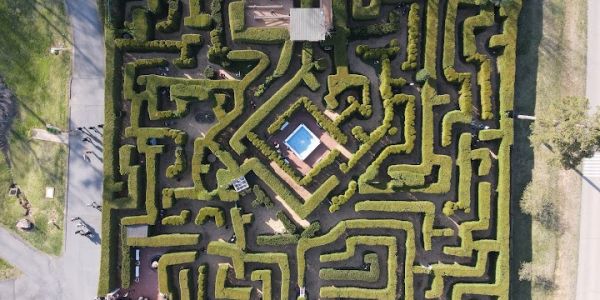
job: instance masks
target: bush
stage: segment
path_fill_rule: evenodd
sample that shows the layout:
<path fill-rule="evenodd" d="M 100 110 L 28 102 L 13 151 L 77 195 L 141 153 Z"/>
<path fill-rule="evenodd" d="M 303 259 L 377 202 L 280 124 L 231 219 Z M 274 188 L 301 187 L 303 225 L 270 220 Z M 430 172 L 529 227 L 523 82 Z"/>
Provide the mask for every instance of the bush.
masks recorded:
<path fill-rule="evenodd" d="M 296 232 L 297 228 L 297 227 L 293 221 L 282 211 L 278 211 L 276 215 L 278 219 L 282 222 L 285 228 L 288 233 L 293 234 Z"/>
<path fill-rule="evenodd" d="M 208 79 L 215 79 L 215 78 L 217 74 L 216 72 L 211 66 L 207 66 L 204 70 L 203 72 L 204 76 Z"/>
<path fill-rule="evenodd" d="M 301 234 L 301 238 L 311 238 L 315 236 L 320 229 L 321 227 L 319 222 L 317 221 L 316 221 L 312 223 L 306 228 L 304 230 Z"/>
<path fill-rule="evenodd" d="M 294 244 L 298 243 L 298 235 L 294 234 L 280 234 L 276 235 L 258 235 L 256 241 L 257 245 L 262 246 L 282 246 Z"/>
<path fill-rule="evenodd" d="M 212 19 L 211 15 L 201 12 L 201 4 L 202 0 L 190 0 L 189 2 L 190 16 L 184 18 L 184 25 L 191 28 L 198 29 L 202 30 L 207 29 L 212 25 Z"/>
<path fill-rule="evenodd" d="M 355 194 L 357 187 L 357 182 L 353 180 L 351 181 L 350 181 L 346 190 L 344 194 L 332 197 L 332 205 L 330 205 L 329 210 L 332 213 L 336 211 L 344 204 L 349 201 L 350 198 Z"/>
<path fill-rule="evenodd" d="M 180 146 L 179 145 L 176 149 L 175 154 L 175 160 L 174 164 L 167 167 L 166 172 L 166 177 L 169 178 L 173 178 L 180 175 L 185 169 L 187 165 L 187 161 L 184 148 Z"/>
<path fill-rule="evenodd" d="M 201 225 L 205 224 L 209 217 L 214 218 L 216 227 L 221 227 L 225 225 L 225 215 L 222 209 L 218 207 L 204 207 L 199 210 L 199 212 L 195 220 L 195 224 L 197 225 Z"/>
<path fill-rule="evenodd" d="M 369 20 L 377 18 L 379 16 L 381 0 L 370 0 L 369 6 L 362 6 L 362 0 L 352 0 L 352 17 L 356 20 Z"/>
<path fill-rule="evenodd" d="M 127 237 L 127 244 L 132 247 L 166 247 L 185 246 L 198 245 L 200 238 L 200 234 L 188 234 L 173 233 L 167 234 L 153 236 L 144 238 Z"/>
<path fill-rule="evenodd" d="M 163 254 L 160 258 L 158 262 L 158 274 L 159 292 L 164 294 L 168 296 L 168 299 L 171 299 L 172 297 L 169 278 L 167 268 L 172 265 L 178 265 L 187 263 L 191 263 L 195 261 L 197 257 L 197 251 L 190 251 L 188 252 L 183 252 L 169 253 Z"/>
<path fill-rule="evenodd" d="M 181 4 L 179 0 L 168 0 L 168 12 L 167 19 L 156 24 L 156 30 L 162 32 L 168 33 L 177 31 L 179 28 L 181 17 Z"/>
<path fill-rule="evenodd" d="M 372 24 L 361 26 L 354 27 L 350 29 L 351 33 L 350 38 L 355 40 L 366 39 L 371 38 L 375 36 L 382 36 L 394 33 L 401 29 L 400 23 L 401 19 L 401 16 L 399 12 L 395 10 L 391 10 L 388 16 L 388 22 L 384 23 Z"/>
<path fill-rule="evenodd" d="M 264 207 L 268 208 L 272 208 L 273 206 L 273 202 L 270 197 L 267 196 L 267 195 L 259 185 L 254 185 L 252 189 L 252 190 L 254 194 L 255 198 L 251 203 L 252 207 L 264 206 Z"/>
<path fill-rule="evenodd" d="M 406 61 L 402 63 L 402 70 L 406 71 L 416 69 L 417 65 L 418 49 L 419 45 L 420 33 L 419 35 L 420 28 L 420 24 L 419 3 L 413 3 L 410 7 L 409 17 L 408 18 L 408 29 L 407 54 Z"/>
<path fill-rule="evenodd" d="M 162 225 L 166 225 L 179 226 L 183 225 L 189 221 L 190 214 L 190 210 L 184 210 L 178 215 L 168 216 L 162 219 L 161 222 Z"/>

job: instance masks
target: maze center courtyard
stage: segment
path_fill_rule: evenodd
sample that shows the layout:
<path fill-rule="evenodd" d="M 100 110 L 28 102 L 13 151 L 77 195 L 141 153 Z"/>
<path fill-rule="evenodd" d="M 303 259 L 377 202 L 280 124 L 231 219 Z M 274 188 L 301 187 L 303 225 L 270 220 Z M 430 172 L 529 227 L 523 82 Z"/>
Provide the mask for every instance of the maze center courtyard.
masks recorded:
<path fill-rule="evenodd" d="M 107 53 L 104 204 L 100 293 L 150 299 L 508 299 L 510 275 L 510 159 L 513 140 L 513 114 L 517 26 L 522 0 L 330 0 L 272 1 L 189 0 L 113 0 L 108 3 L 106 34 Z"/>

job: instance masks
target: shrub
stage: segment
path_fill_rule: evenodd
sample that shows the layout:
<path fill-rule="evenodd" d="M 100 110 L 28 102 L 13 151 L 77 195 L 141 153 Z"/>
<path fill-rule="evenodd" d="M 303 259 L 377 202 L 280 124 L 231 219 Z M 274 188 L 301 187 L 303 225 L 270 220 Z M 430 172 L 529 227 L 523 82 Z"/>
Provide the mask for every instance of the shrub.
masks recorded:
<path fill-rule="evenodd" d="M 281 246 L 295 244 L 298 242 L 298 235 L 294 234 L 279 234 L 275 235 L 258 235 L 256 241 L 257 245 L 262 246 Z"/>
<path fill-rule="evenodd" d="M 180 146 L 179 145 L 176 149 L 175 154 L 175 160 L 174 164 L 167 167 L 166 172 L 166 177 L 171 178 L 175 177 L 181 174 L 185 169 L 187 165 L 187 161 L 184 148 Z"/>
<path fill-rule="evenodd" d="M 158 262 L 158 274 L 159 292 L 167 295 L 170 300 L 172 297 L 169 278 L 167 268 L 172 265 L 176 265 L 188 263 L 191 263 L 196 260 L 197 256 L 197 251 L 190 251 L 188 252 L 183 252 L 169 253 L 163 254 L 160 258 Z"/>
<path fill-rule="evenodd" d="M 162 219 L 161 222 L 162 225 L 167 225 L 178 226 L 183 225 L 189 221 L 190 214 L 190 210 L 182 210 L 180 214 L 178 215 L 168 216 Z"/>
<path fill-rule="evenodd" d="M 288 233 L 293 234 L 296 232 L 297 228 L 297 227 L 293 221 L 282 211 L 278 211 L 276 215 L 278 219 L 282 222 L 285 228 Z"/>
<path fill-rule="evenodd" d="M 355 194 L 357 187 L 357 182 L 353 180 L 351 181 L 350 181 L 346 190 L 343 195 L 339 195 L 332 197 L 332 205 L 330 205 L 329 210 L 332 213 L 336 211 L 344 204 L 349 201 L 350 198 Z"/>
<path fill-rule="evenodd" d="M 127 243 L 129 246 L 142 247 L 172 247 L 176 246 L 197 245 L 200 239 L 200 234 L 188 234 L 172 233 L 170 234 L 158 235 L 145 238 L 141 238 L 127 237 Z"/>
<path fill-rule="evenodd" d="M 390 34 L 399 31 L 401 28 L 400 24 L 401 16 L 399 12 L 393 10 L 389 12 L 388 18 L 388 22 L 384 23 L 372 24 L 361 26 L 354 27 L 350 29 L 351 33 L 349 38 L 356 40 L 371 38 L 375 36 L 382 36 Z"/>
<path fill-rule="evenodd" d="M 156 30 L 162 32 L 168 33 L 177 31 L 179 28 L 181 16 L 181 4 L 179 0 L 168 0 L 168 14 L 166 20 L 156 23 Z"/>
<path fill-rule="evenodd" d="M 318 221 L 314 221 L 316 222 L 313 222 L 306 228 L 304 230 L 301 234 L 301 238 L 311 238 L 315 236 L 320 229 L 321 227 L 319 222 Z"/>
<path fill-rule="evenodd" d="M 369 20 L 377 18 L 379 15 L 381 0 L 370 0 L 369 6 L 362 6 L 362 0 L 352 0 L 352 17 L 357 20 Z"/>
<path fill-rule="evenodd" d="M 201 225 L 205 224 L 209 217 L 214 218 L 216 227 L 221 227 L 225 225 L 225 215 L 222 209 L 218 207 L 204 207 L 202 208 L 201 208 L 196 218 L 195 219 L 195 224 L 197 225 Z"/>
<path fill-rule="evenodd" d="M 420 28 L 420 24 L 419 3 L 414 3 L 410 5 L 410 10 L 408 20 L 408 31 L 407 52 L 406 61 L 402 63 L 402 70 L 406 71 L 416 69 L 417 65 L 418 48 L 420 36 L 419 32 Z"/>
<path fill-rule="evenodd" d="M 190 16 L 184 18 L 184 25 L 196 29 L 208 29 L 212 24 L 212 19 L 211 15 L 201 12 L 201 0 L 190 0 L 189 2 Z"/>
<path fill-rule="evenodd" d="M 251 203 L 252 207 L 264 206 L 264 207 L 268 208 L 272 208 L 273 206 L 273 202 L 259 185 L 254 185 L 252 189 L 255 198 Z"/>

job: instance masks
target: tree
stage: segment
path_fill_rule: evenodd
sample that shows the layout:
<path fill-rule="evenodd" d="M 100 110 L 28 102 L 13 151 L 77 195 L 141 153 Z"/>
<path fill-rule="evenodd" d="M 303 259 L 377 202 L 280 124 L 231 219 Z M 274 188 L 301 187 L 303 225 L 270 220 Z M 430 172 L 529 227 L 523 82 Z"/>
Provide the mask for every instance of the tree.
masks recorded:
<path fill-rule="evenodd" d="M 562 166 L 564 169 L 575 168 L 580 164 L 583 159 L 593 156 L 596 151 L 600 150 L 600 111 L 592 115 L 589 111 L 589 102 L 587 98 L 573 97 L 566 97 L 552 102 L 551 102 L 548 108 L 540 114 L 538 114 L 536 120 L 532 125 L 532 134 L 530 138 L 533 145 L 537 147 L 541 145 L 547 146 L 553 153 L 551 163 Z"/>

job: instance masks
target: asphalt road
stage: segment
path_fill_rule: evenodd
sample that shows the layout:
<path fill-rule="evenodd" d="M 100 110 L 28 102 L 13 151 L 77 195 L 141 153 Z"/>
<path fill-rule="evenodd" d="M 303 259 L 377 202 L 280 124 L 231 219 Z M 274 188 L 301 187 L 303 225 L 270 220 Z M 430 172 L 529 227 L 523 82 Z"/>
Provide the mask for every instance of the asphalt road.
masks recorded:
<path fill-rule="evenodd" d="M 23 275 L 16 279 L 0 282 L 0 300 L 16 300 L 45 299 L 49 300 L 78 299 L 86 300 L 96 298 L 100 264 L 100 244 L 101 212 L 87 205 L 93 202 L 102 203 L 103 160 L 102 145 L 102 129 L 96 126 L 104 123 L 104 87 L 105 61 L 103 27 L 99 17 L 96 0 L 66 0 L 67 10 L 71 22 L 73 55 L 73 71 L 71 81 L 70 113 L 69 128 L 72 132 L 69 137 L 69 147 L 67 197 L 65 205 L 65 234 L 63 254 L 59 257 L 52 257 L 33 248 L 21 239 L 4 228 L 0 228 L 0 256 L 22 271 Z M 77 224 L 69 220 L 77 216 L 92 229 L 93 235 L 89 238 L 75 234 Z M 80 127 L 86 127 L 83 132 L 76 130 Z M 90 141 L 82 141 L 85 137 Z M 85 153 L 89 159 L 84 158 Z"/>
<path fill-rule="evenodd" d="M 580 222 L 580 234 L 577 281 L 577 300 L 595 300 L 600 299 L 600 275 L 598 271 L 600 267 L 600 153 L 596 153 L 596 156 L 590 159 L 584 160 L 582 170 L 582 192 Z M 590 101 L 592 109 L 600 109 L 600 40 L 596 38 L 600 35 L 600 1 L 588 1 L 588 26 L 587 73 L 586 94 Z"/>

